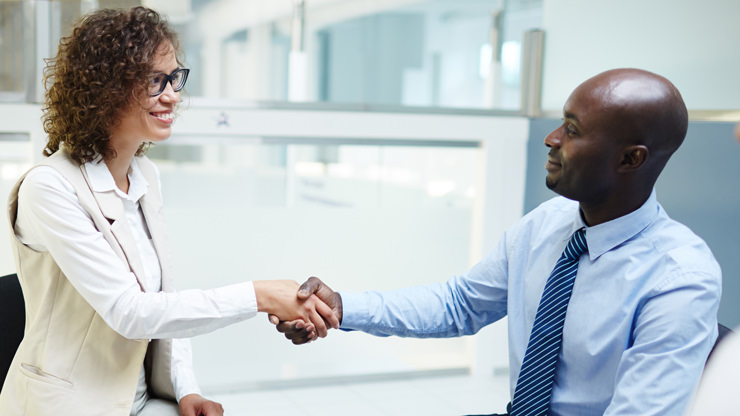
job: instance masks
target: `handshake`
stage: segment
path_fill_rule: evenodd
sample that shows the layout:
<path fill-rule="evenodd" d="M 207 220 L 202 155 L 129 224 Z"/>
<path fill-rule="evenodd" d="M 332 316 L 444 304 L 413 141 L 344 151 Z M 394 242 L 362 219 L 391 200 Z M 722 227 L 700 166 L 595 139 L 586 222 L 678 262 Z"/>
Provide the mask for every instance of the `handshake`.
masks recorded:
<path fill-rule="evenodd" d="M 268 312 L 268 318 L 285 337 L 297 345 L 304 344 L 326 336 L 330 328 L 338 329 L 342 320 L 342 297 L 316 277 L 311 277 L 296 289 L 297 283 L 290 281 L 254 281 L 258 302 L 258 310 Z"/>

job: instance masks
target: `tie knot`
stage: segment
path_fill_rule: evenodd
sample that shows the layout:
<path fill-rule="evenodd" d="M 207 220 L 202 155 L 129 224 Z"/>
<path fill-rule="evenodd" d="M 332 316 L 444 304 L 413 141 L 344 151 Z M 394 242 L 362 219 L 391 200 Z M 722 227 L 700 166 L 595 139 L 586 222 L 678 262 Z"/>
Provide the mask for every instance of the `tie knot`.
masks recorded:
<path fill-rule="evenodd" d="M 571 238 L 564 252 L 564 255 L 571 260 L 575 260 L 579 259 L 582 254 L 588 251 L 587 243 L 585 236 L 585 228 L 581 228 L 574 233 Z"/>

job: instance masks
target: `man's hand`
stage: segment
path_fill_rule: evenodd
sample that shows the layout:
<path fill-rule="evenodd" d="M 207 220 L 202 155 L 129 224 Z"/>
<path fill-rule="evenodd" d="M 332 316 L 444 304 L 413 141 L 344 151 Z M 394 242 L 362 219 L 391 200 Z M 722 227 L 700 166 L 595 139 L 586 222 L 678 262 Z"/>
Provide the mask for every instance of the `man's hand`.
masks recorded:
<path fill-rule="evenodd" d="M 341 324 L 343 313 L 341 296 L 316 277 L 310 277 L 307 281 L 302 284 L 298 290 L 297 295 L 298 299 L 308 299 L 314 296 L 319 299 L 331 309 L 338 320 L 338 324 Z M 324 337 L 326 334 L 321 335 L 311 331 L 309 324 L 302 320 L 285 321 L 274 315 L 270 315 L 269 320 L 277 326 L 277 330 L 285 335 L 285 337 L 297 345 L 304 344 L 315 340 L 319 336 Z M 333 327 L 337 329 L 339 325 Z"/>
<path fill-rule="evenodd" d="M 331 307 L 321 300 L 318 296 L 312 295 L 301 296 L 296 294 L 300 289 L 297 282 L 291 280 L 253 281 L 257 298 L 258 310 L 276 316 L 279 321 L 300 321 L 304 322 L 303 330 L 313 333 L 312 337 L 325 337 L 329 328 L 338 328 L 340 323 L 339 319 Z"/>
<path fill-rule="evenodd" d="M 181 398 L 179 405 L 180 416 L 223 416 L 224 410 L 221 404 L 207 399 L 197 394 L 190 394 Z"/>

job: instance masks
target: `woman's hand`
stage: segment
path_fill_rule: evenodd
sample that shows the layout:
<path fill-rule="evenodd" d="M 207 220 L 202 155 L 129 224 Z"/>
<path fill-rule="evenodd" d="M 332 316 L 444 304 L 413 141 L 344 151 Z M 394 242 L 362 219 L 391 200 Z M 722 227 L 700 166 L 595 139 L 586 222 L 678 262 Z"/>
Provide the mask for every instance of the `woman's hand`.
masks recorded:
<path fill-rule="evenodd" d="M 307 281 L 302 284 L 299 289 L 297 294 L 299 299 L 307 299 L 313 296 L 317 296 L 322 301 L 331 307 L 341 324 L 343 316 L 343 306 L 340 294 L 334 291 L 327 285 L 317 277 L 310 277 Z M 287 339 L 291 340 L 294 344 L 299 345 L 311 342 L 317 339 L 316 333 L 309 326 L 311 325 L 301 320 L 287 321 L 282 321 L 277 317 L 273 315 L 269 315 L 270 322 L 274 324 L 279 332 L 283 333 Z"/>
<path fill-rule="evenodd" d="M 190 394 L 181 398 L 179 404 L 180 416 L 223 416 L 224 410 L 221 404 L 207 399 L 197 394 Z"/>
<path fill-rule="evenodd" d="M 291 280 L 267 280 L 253 282 L 257 298 L 258 310 L 278 317 L 280 321 L 290 321 L 301 320 L 306 323 L 306 329 L 310 332 L 315 331 L 319 337 L 326 337 L 329 328 L 339 328 L 339 319 L 333 309 L 315 295 L 301 298 L 297 295 L 299 284 Z"/>

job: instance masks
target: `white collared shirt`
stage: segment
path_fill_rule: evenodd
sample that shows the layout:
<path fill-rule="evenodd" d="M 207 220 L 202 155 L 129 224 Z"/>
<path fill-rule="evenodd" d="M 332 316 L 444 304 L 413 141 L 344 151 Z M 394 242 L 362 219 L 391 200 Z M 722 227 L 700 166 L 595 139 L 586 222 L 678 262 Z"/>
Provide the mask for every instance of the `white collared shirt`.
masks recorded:
<path fill-rule="evenodd" d="M 172 375 L 177 400 L 188 394 L 200 393 L 192 369 L 190 345 L 186 338 L 205 333 L 256 316 L 257 304 L 252 282 L 246 282 L 209 290 L 187 290 L 179 292 L 161 292 L 161 268 L 139 202 L 149 187 L 134 158 L 129 171 L 130 191 L 125 193 L 118 189 L 105 163 L 87 162 L 85 166 L 93 190 L 97 192 L 113 191 L 121 198 L 127 221 L 133 233 L 145 272 L 140 281 L 146 291 L 142 291 L 136 277 L 114 252 L 80 204 L 72 185 L 54 168 L 43 166 L 34 168 L 29 172 L 19 190 L 18 209 L 15 232 L 20 241 L 36 251 L 49 252 L 74 287 L 96 311 L 116 332 L 129 339 L 150 339 L 173 338 Z"/>

